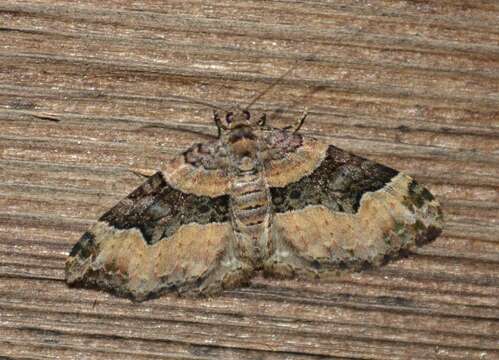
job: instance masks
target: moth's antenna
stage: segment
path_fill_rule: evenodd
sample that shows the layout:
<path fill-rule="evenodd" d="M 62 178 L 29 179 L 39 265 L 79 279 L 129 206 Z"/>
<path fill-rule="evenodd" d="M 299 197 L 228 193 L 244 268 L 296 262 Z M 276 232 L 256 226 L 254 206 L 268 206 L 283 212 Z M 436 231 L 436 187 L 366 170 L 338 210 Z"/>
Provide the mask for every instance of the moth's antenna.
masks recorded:
<path fill-rule="evenodd" d="M 292 71 L 297 67 L 298 63 L 297 61 L 296 63 L 278 78 L 273 81 L 270 85 L 251 100 L 249 104 L 246 106 L 245 110 L 249 110 L 250 107 L 264 95 L 267 93 L 274 87 L 278 84 Z"/>
<path fill-rule="evenodd" d="M 189 101 L 190 102 L 202 105 L 215 109 L 221 110 L 227 112 L 228 110 L 218 105 L 214 105 L 214 104 L 209 102 L 200 100 L 185 96 L 179 95 L 174 95 L 171 97 L 175 98 Z"/>
<path fill-rule="evenodd" d="M 210 140 L 217 139 L 218 137 L 214 135 L 200 131 L 183 127 L 173 126 L 175 125 L 169 125 L 158 123 L 154 123 L 146 125 L 145 125 L 138 128 L 139 131 L 142 130 L 155 128 L 160 129 L 164 129 L 182 132 L 191 133 L 200 136 L 204 137 Z"/>
<path fill-rule="evenodd" d="M 138 130 L 142 130 L 152 128 L 166 129 L 171 130 L 191 133 L 200 136 L 210 139 L 217 139 L 218 137 L 201 131 L 173 125 L 169 125 L 158 123 L 152 123 L 140 127 Z M 227 112 L 227 110 L 222 107 L 209 102 L 200 100 L 185 96 L 179 95 L 173 95 L 172 98 L 177 99 L 185 100 L 193 103 L 198 104 Z"/>

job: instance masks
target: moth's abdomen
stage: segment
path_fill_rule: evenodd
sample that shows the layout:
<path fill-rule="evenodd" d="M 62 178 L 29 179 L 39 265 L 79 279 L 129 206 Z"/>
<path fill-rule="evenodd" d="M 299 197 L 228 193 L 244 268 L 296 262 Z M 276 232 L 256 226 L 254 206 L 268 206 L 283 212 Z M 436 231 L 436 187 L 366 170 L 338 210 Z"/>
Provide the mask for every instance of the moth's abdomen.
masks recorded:
<path fill-rule="evenodd" d="M 231 207 L 234 218 L 242 225 L 248 227 L 253 227 L 261 224 L 265 221 L 267 213 L 269 209 L 269 196 L 268 191 L 263 180 L 257 173 L 253 175 L 237 177 L 233 187 Z"/>
<path fill-rule="evenodd" d="M 245 258 L 253 263 L 257 263 L 260 259 L 268 254 L 267 232 L 270 219 L 270 194 L 262 175 L 259 172 L 255 171 L 247 174 L 237 176 L 234 181 L 231 194 L 231 201 L 232 223 L 236 238 L 236 245 L 240 258 Z"/>

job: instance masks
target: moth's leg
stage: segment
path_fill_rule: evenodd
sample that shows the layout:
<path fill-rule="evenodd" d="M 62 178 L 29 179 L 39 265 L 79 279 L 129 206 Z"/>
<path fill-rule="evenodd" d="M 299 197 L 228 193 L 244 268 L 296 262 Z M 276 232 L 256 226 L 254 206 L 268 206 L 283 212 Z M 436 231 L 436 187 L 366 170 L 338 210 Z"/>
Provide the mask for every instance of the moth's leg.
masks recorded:
<path fill-rule="evenodd" d="M 308 109 L 305 109 L 302 115 L 299 119 L 296 120 L 295 124 L 286 127 L 283 129 L 287 130 L 292 131 L 290 132 L 294 133 L 298 132 L 308 115 Z"/>

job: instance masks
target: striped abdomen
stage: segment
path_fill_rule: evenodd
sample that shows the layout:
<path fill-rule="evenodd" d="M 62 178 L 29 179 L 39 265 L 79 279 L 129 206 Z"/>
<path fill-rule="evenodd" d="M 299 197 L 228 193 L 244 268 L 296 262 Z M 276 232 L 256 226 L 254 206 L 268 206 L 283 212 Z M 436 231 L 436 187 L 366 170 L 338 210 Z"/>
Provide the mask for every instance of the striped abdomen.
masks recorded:
<path fill-rule="evenodd" d="M 236 177 L 232 187 L 231 202 L 232 221 L 236 236 L 238 240 L 238 246 L 243 257 L 252 258 L 254 261 L 266 256 L 268 252 L 268 245 L 267 241 L 268 235 L 268 226 L 270 219 L 270 193 L 263 178 L 259 172 L 255 171 L 250 171 Z"/>

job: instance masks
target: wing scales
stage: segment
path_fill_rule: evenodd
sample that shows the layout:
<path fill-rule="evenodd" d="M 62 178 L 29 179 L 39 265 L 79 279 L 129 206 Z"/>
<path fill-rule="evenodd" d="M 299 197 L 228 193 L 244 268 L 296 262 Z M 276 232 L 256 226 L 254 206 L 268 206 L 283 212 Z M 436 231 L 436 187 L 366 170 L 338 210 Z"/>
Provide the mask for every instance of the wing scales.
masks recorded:
<path fill-rule="evenodd" d="M 221 291 L 224 286 L 235 285 L 245 281 L 249 270 L 235 260 L 229 244 L 233 236 L 229 215 L 229 197 L 224 188 L 217 185 L 223 182 L 228 183 L 224 168 L 213 165 L 212 155 L 216 151 L 204 145 L 195 146 L 166 166 L 171 170 L 167 177 L 162 171 L 157 173 L 101 217 L 97 223 L 85 233 L 70 253 L 66 263 L 66 279 L 69 284 L 90 287 L 102 288 L 136 300 L 143 300 L 169 290 L 207 294 Z M 197 194 L 189 193 L 186 189 L 195 186 Z"/>
<path fill-rule="evenodd" d="M 440 234 L 442 226 L 442 215 L 439 204 L 428 191 L 409 177 L 387 167 L 343 151 L 332 146 L 327 149 L 325 158 L 310 175 L 306 175 L 301 179 L 286 186 L 271 189 L 273 205 L 275 212 L 272 231 L 274 247 L 274 255 L 266 264 L 266 273 L 290 276 L 297 273 L 319 274 L 332 269 L 352 269 L 357 270 L 369 265 L 379 265 L 407 250 L 433 240 Z"/>

